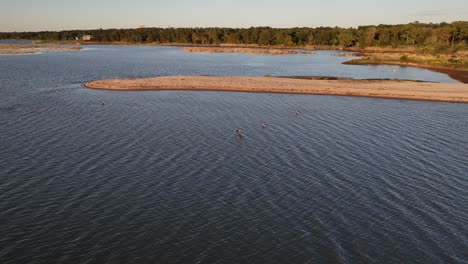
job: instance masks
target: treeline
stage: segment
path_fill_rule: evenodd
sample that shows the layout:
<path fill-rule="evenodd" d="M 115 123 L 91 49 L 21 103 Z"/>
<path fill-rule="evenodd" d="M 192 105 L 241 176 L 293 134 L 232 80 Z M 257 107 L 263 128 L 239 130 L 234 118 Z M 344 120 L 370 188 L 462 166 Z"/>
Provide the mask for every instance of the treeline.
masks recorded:
<path fill-rule="evenodd" d="M 277 45 L 288 46 L 330 46 L 353 47 L 431 47 L 443 50 L 447 49 L 468 49 L 468 20 L 450 23 L 430 24 L 416 22 L 408 24 L 396 25 L 361 26 L 357 28 L 324 27 L 312 28 L 290 28 L 286 29 L 265 27 L 239 28 L 159 28 L 88 30 L 75 30 L 55 32 L 18 32 L 0 33 L 0 39 L 23 39 L 53 41 L 61 41 L 72 40 L 83 35 L 92 35 L 95 42 L 120 42 L 143 43 L 170 43 L 193 44 L 253 44 L 269 46 Z"/>

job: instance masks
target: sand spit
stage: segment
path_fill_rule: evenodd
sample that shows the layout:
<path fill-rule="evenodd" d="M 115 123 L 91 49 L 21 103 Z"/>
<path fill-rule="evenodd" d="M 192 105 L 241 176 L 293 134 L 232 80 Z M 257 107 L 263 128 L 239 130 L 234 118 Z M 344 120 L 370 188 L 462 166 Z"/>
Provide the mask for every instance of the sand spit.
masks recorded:
<path fill-rule="evenodd" d="M 384 80 L 359 80 L 345 79 L 331 80 L 299 78 L 265 77 L 246 77 L 228 76 L 224 77 L 210 76 L 169 76 L 163 77 L 132 79 L 115 79 L 99 80 L 88 82 L 84 86 L 93 89 L 118 90 L 197 90 L 220 91 L 256 92 L 277 93 L 287 93 L 354 96 L 385 98 L 420 100 L 451 102 L 459 102 L 468 103 L 468 85 L 464 84 L 431 83 L 427 82 Z"/>
<path fill-rule="evenodd" d="M 57 46 L 53 45 L 49 46 L 39 45 L 0 45 L 0 54 L 3 55 L 17 55 L 32 54 L 40 52 L 57 52 L 72 51 L 76 51 L 81 50 L 81 47 L 75 46 Z"/>
<path fill-rule="evenodd" d="M 0 55 L 18 55 L 33 54 L 37 52 L 34 51 L 11 51 L 13 50 L 4 51 L 0 50 Z"/>
<path fill-rule="evenodd" d="M 301 54 L 306 53 L 290 49 L 268 48 L 240 48 L 218 47 L 219 48 L 212 47 L 185 47 L 184 50 L 186 52 L 192 52 L 215 53 L 242 53 L 265 54 L 280 55 L 289 54 Z"/>

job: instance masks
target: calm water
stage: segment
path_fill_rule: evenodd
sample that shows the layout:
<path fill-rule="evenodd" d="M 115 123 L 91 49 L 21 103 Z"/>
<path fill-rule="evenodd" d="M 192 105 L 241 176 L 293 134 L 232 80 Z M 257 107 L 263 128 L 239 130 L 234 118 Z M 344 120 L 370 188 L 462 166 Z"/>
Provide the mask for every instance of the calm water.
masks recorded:
<path fill-rule="evenodd" d="M 33 44 L 32 41 L 28 40 L 7 40 L 9 39 L 4 40 L 0 39 L 0 45 L 4 44 L 7 45 L 31 45 Z M 0 47 L 1 49 L 1 45 Z"/>
<path fill-rule="evenodd" d="M 119 92 L 89 90 L 81 87 L 84 81 L 113 77 L 138 77 L 187 74 L 230 75 L 326 75 L 362 78 L 399 78 L 454 82 L 444 75 L 419 69 L 379 66 L 375 67 L 339 65 L 345 58 L 336 56 L 336 52 L 320 52 L 314 55 L 279 56 L 236 54 L 185 54 L 180 48 L 91 46 L 82 51 L 21 56 L 0 56 L 0 263 L 468 263 L 468 104 L 458 104 L 328 96 L 185 91 Z M 243 139 L 236 139 L 234 129 L 239 127 L 244 130 Z M 265 130 L 260 127 L 263 121 L 269 125 Z M 292 113 L 297 110 L 302 112 L 297 118 Z M 106 106 L 99 105 L 101 100 L 108 102 Z"/>

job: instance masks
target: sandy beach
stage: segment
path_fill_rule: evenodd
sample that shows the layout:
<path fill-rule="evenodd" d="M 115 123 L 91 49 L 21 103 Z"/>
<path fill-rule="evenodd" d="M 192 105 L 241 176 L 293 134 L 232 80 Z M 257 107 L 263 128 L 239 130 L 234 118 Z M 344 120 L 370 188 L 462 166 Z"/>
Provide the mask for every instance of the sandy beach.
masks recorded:
<path fill-rule="evenodd" d="M 464 84 L 433 83 L 425 82 L 385 80 L 359 80 L 345 79 L 331 80 L 299 78 L 267 77 L 211 76 L 167 76 L 165 77 L 131 79 L 111 79 L 91 81 L 84 84 L 85 87 L 93 89 L 116 90 L 124 91 L 129 90 L 196 90 L 219 91 L 255 92 L 276 93 L 286 93 L 355 96 L 400 99 L 420 100 L 450 102 L 459 102 L 468 103 L 468 85 Z"/>

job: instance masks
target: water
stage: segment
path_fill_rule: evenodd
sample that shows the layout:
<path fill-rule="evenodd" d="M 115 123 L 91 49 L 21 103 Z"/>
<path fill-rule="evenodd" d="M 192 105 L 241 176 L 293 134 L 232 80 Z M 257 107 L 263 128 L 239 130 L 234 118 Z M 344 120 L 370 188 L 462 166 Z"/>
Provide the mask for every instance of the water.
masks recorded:
<path fill-rule="evenodd" d="M 80 86 L 84 81 L 113 77 L 138 77 L 185 74 L 236 75 L 335 75 L 351 77 L 389 77 L 395 68 L 400 77 L 441 81 L 452 81 L 444 75 L 419 69 L 391 67 L 358 67 L 338 64 L 346 59 L 327 52 L 312 55 L 280 56 L 236 54 L 185 54 L 178 48 L 96 46 L 86 47 L 84 51 L 0 57 L 0 263 L 372 263 L 468 263 L 468 104 L 459 104 L 331 96 L 179 91 L 117 92 L 89 90 Z M 234 128 L 244 129 L 243 140 L 236 139 Z M 265 130 L 260 127 L 263 121 L 269 125 Z M 301 111 L 301 115 L 294 117 L 295 110 Z"/>
<path fill-rule="evenodd" d="M 16 40 L 0 39 L 0 45 L 32 45 L 33 43 L 32 41 L 28 40 Z"/>

